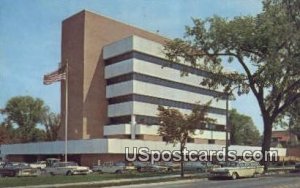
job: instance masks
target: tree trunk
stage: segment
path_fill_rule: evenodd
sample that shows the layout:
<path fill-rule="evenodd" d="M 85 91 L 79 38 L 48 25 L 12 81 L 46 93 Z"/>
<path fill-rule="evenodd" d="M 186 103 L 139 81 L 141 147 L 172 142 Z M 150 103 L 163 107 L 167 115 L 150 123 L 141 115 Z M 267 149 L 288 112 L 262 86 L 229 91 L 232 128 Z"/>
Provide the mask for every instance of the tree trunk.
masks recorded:
<path fill-rule="evenodd" d="M 180 163 L 181 167 L 181 178 L 185 177 L 184 176 L 184 165 L 183 167 L 184 162 L 184 158 L 183 154 L 184 156 L 183 151 L 184 147 L 181 143 L 180 145 L 181 159 Z"/>
<path fill-rule="evenodd" d="M 263 157 L 261 163 L 264 167 L 265 173 L 268 169 L 269 161 L 270 160 L 268 152 L 270 151 L 271 144 L 272 132 L 272 122 L 268 119 L 270 118 L 263 117 L 264 119 L 264 129 L 262 147 L 262 153 Z"/>

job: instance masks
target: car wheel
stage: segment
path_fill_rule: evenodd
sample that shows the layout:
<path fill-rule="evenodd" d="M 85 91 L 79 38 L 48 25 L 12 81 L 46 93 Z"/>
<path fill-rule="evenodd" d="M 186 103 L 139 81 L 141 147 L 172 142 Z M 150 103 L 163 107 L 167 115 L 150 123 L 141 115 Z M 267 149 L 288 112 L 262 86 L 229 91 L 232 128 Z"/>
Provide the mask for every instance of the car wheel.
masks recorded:
<path fill-rule="evenodd" d="M 54 176 L 56 175 L 52 172 L 50 172 L 51 177 L 52 176 Z"/>
<path fill-rule="evenodd" d="M 100 170 L 96 171 L 100 174 L 103 174 L 102 170 Z"/>
<path fill-rule="evenodd" d="M 137 167 L 137 171 L 141 173 L 142 172 L 142 168 L 141 167 Z"/>
<path fill-rule="evenodd" d="M 232 180 L 236 180 L 238 178 L 238 174 L 235 172 L 233 172 L 232 175 Z"/>
<path fill-rule="evenodd" d="M 72 173 L 73 172 L 69 171 L 65 174 L 68 176 L 72 175 Z"/>
<path fill-rule="evenodd" d="M 114 173 L 118 174 L 122 174 L 123 173 L 122 170 L 118 170 Z"/>
<path fill-rule="evenodd" d="M 257 173 L 254 173 L 252 177 L 255 178 L 259 177 L 261 175 Z"/>

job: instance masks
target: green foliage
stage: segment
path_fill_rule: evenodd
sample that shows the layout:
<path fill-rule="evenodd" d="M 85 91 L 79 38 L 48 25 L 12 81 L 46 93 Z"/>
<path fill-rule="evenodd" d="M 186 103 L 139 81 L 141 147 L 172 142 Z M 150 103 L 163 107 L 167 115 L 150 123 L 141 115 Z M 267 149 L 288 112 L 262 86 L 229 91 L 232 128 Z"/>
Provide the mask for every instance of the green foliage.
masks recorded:
<path fill-rule="evenodd" d="M 179 110 L 170 108 L 166 108 L 162 106 L 158 107 L 159 114 L 158 115 L 160 123 L 159 134 L 165 138 L 166 142 L 175 144 L 180 143 L 183 148 L 186 143 L 188 138 L 195 133 L 196 129 L 201 129 L 202 124 L 210 123 L 214 121 L 213 119 L 206 117 L 209 106 L 209 103 L 203 106 L 196 105 L 191 114 L 182 114 Z"/>
<path fill-rule="evenodd" d="M 7 124 L 4 122 L 3 121 L 0 125 L 0 144 L 6 144 L 11 143 L 11 142 L 13 138 L 13 131 L 12 126 Z"/>
<path fill-rule="evenodd" d="M 284 121 L 280 122 L 283 128 L 288 128 L 293 132 L 298 134 L 299 136 L 300 132 L 300 99 L 294 101 L 289 107 L 286 113 L 285 114 L 287 118 L 287 121 Z"/>
<path fill-rule="evenodd" d="M 46 137 L 45 136 L 45 131 L 35 127 L 19 127 L 13 130 L 14 133 L 13 138 L 15 143 L 19 143 L 34 142 L 45 141 Z"/>
<path fill-rule="evenodd" d="M 231 144 L 236 145 L 252 145 L 254 146 L 258 144 L 260 140 L 260 134 L 258 130 L 254 124 L 251 117 L 241 114 L 240 114 L 235 110 L 237 109 L 234 109 L 230 111 L 229 121 L 230 129 L 230 138 Z"/>
<path fill-rule="evenodd" d="M 10 99 L 7 103 L 5 108 L 4 108 L 3 112 L 6 116 L 6 121 L 14 123 L 18 125 L 16 126 L 23 127 L 35 127 L 37 123 L 41 123 L 42 122 L 42 118 L 44 114 L 47 110 L 47 107 L 44 106 L 44 102 L 40 99 L 37 98 L 35 99 L 29 96 L 17 96 L 19 97 L 14 97 Z"/>
<path fill-rule="evenodd" d="M 194 135 L 196 130 L 201 128 L 203 124 L 211 123 L 216 120 L 206 117 L 211 102 L 210 102 L 202 106 L 197 104 L 190 114 L 182 114 L 179 110 L 170 108 L 166 108 L 162 106 L 158 107 L 159 114 L 158 114 L 160 125 L 158 132 L 160 136 L 164 137 L 165 141 L 168 143 L 176 144 L 179 143 L 180 145 L 181 156 L 183 156 L 183 151 L 188 139 L 193 135 Z M 183 164 L 183 157 L 181 157 L 181 176 L 184 177 Z"/>
<path fill-rule="evenodd" d="M 292 131 L 295 132 L 300 133 L 300 104 L 299 100 L 298 103 L 296 103 L 292 105 L 292 109 L 289 111 L 291 112 L 290 115 L 290 121 L 289 123 Z"/>
<path fill-rule="evenodd" d="M 46 139 L 50 141 L 52 141 L 57 140 L 58 136 L 58 132 L 61 126 L 60 115 L 61 114 L 56 114 L 52 112 L 47 112 L 43 118 L 43 123 L 45 127 L 46 131 Z"/>
<path fill-rule="evenodd" d="M 5 143 L 14 143 L 35 142 L 47 140 L 55 140 L 57 137 L 57 132 L 60 126 L 59 115 L 54 114 L 49 112 L 49 107 L 45 106 L 43 101 L 41 99 L 35 98 L 28 96 L 18 96 L 10 99 L 7 103 L 4 109 L 0 110 L 4 118 L 4 122 L 1 123 L 0 130 L 0 142 Z M 43 123 L 46 129 L 46 133 L 44 130 L 37 128 L 38 124 L 40 127 Z"/>
<path fill-rule="evenodd" d="M 186 27 L 186 36 L 182 39 L 177 39 L 167 42 L 165 49 L 166 56 L 173 62 L 178 62 L 184 60 L 185 63 L 208 72 L 209 74 L 208 78 L 203 80 L 202 84 L 213 89 L 223 86 L 224 92 L 228 93 L 234 87 L 240 86 L 243 94 L 251 90 L 256 98 L 260 108 L 264 123 L 264 138 L 262 144 L 262 152 L 270 150 L 272 127 L 277 120 L 285 113 L 290 105 L 300 97 L 300 20 L 300 4 L 298 0 L 283 1 L 284 0 L 264 0 L 264 11 L 256 16 L 239 16 L 230 20 L 216 16 L 204 20 L 198 19 L 193 19 L 194 26 L 190 27 Z M 224 71 L 222 58 L 229 58 L 228 61 L 239 64 L 242 68 L 244 72 L 228 72 Z"/>

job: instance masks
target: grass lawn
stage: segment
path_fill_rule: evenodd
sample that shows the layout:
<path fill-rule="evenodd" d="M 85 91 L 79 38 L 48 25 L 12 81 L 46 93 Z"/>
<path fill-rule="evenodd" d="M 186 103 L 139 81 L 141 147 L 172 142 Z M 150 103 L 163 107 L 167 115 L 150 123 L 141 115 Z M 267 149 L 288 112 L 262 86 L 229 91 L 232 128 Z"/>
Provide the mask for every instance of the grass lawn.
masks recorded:
<path fill-rule="evenodd" d="M 143 173 L 121 174 L 100 174 L 96 173 L 96 174 L 85 175 L 69 176 L 50 176 L 28 177 L 11 177 L 1 178 L 0 181 L 0 187 L 4 187 L 25 186 L 33 185 L 52 184 L 71 183 L 80 182 L 84 182 L 99 181 L 116 179 L 127 178 L 133 178 L 152 177 L 166 175 L 171 175 L 170 173 L 166 174 L 167 173 Z"/>

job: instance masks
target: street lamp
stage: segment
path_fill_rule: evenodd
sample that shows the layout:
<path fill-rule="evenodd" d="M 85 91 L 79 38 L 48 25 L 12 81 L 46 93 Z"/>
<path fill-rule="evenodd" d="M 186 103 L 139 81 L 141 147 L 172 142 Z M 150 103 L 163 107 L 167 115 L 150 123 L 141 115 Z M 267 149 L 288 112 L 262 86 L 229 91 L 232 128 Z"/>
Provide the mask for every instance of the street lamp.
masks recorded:
<path fill-rule="evenodd" d="M 227 165 L 228 161 L 228 157 L 229 141 L 229 135 L 228 135 L 230 130 L 229 127 L 229 97 L 232 96 L 232 92 L 236 89 L 238 89 L 237 95 L 238 93 L 239 97 L 242 93 L 240 86 L 241 85 L 239 85 L 235 87 L 226 92 L 225 91 L 226 97 L 226 123 L 225 132 L 226 136 L 225 151 L 225 161 Z"/>

